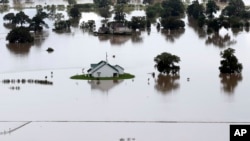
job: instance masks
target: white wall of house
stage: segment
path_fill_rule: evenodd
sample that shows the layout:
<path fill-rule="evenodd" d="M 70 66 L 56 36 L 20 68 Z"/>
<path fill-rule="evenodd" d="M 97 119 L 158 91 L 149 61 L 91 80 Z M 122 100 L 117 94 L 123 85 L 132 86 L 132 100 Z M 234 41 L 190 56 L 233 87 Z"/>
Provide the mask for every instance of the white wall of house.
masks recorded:
<path fill-rule="evenodd" d="M 124 70 L 120 67 L 119 66 L 115 66 L 115 67 L 119 72 L 119 74 L 124 74 Z"/>
<path fill-rule="evenodd" d="M 119 73 L 117 71 L 110 67 L 111 66 L 105 65 L 93 73 L 92 74 L 93 77 L 113 77 L 114 73 Z M 116 74 L 118 75 L 120 74 Z"/>

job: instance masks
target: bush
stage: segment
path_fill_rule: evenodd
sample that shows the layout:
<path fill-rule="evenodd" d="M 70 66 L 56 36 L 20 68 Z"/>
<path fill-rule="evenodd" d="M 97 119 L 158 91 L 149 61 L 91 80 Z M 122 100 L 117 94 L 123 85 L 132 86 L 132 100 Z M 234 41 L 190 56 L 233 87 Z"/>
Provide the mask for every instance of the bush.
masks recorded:
<path fill-rule="evenodd" d="M 32 37 L 28 29 L 24 27 L 19 27 L 15 28 L 9 32 L 6 38 L 6 40 L 10 41 L 8 42 L 11 43 L 30 43 L 34 41 L 34 37 Z"/>

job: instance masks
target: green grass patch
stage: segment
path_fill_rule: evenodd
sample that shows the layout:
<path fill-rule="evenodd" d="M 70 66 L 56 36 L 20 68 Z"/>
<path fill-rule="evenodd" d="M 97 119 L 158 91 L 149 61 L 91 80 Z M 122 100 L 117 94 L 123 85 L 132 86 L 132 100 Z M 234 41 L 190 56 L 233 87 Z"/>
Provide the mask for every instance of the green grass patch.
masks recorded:
<path fill-rule="evenodd" d="M 82 75 L 75 75 L 69 78 L 72 78 L 70 79 L 85 80 L 118 80 L 127 79 L 131 79 L 135 77 L 134 75 L 127 73 L 123 73 L 125 74 L 119 75 L 119 77 L 100 77 L 98 78 L 94 77 L 90 77 L 84 74 Z"/>

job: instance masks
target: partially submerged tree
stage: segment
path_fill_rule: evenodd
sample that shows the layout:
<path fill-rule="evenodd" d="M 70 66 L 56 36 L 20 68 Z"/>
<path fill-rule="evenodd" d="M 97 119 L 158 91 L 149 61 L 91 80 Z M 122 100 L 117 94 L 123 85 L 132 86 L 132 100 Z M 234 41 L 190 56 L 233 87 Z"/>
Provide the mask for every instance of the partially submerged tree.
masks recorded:
<path fill-rule="evenodd" d="M 212 14 L 217 13 L 218 9 L 219 11 L 219 6 L 217 6 L 214 0 L 208 0 L 208 1 L 206 5 L 206 11 L 205 11 L 207 16 L 209 17 L 207 18 L 211 18 L 210 19 L 214 17 L 214 15 Z"/>
<path fill-rule="evenodd" d="M 6 13 L 8 14 L 4 15 L 3 20 L 6 20 L 13 24 L 15 24 L 13 22 L 15 21 L 13 21 L 15 17 L 15 14 L 13 13 Z"/>
<path fill-rule="evenodd" d="M 222 13 L 223 15 L 231 17 L 232 16 L 242 16 L 245 11 L 245 5 L 243 1 L 241 0 L 229 0 L 228 6 L 225 7 L 222 11 Z"/>
<path fill-rule="evenodd" d="M 71 8 L 69 12 L 69 16 L 73 18 L 74 19 L 80 18 L 81 17 L 81 13 L 78 8 L 74 7 L 72 8 Z"/>
<path fill-rule="evenodd" d="M 20 13 L 17 13 L 14 19 L 15 19 L 15 23 L 17 24 L 21 24 L 19 25 L 23 26 L 23 24 L 30 22 L 29 16 L 27 15 L 22 11 L 18 12 Z"/>
<path fill-rule="evenodd" d="M 54 24 L 55 28 L 53 29 L 56 31 L 60 31 L 65 30 L 67 30 L 65 31 L 70 30 L 70 26 L 71 24 L 69 20 L 59 20 L 61 21 L 56 21 Z"/>
<path fill-rule="evenodd" d="M 27 15 L 22 11 L 20 11 L 20 12 L 16 14 L 12 13 L 8 13 L 5 15 L 4 15 L 3 19 L 6 20 L 8 20 L 11 24 L 15 25 L 20 24 L 22 26 L 24 25 L 22 24 L 29 23 L 30 21 L 30 19 L 28 15 Z"/>
<path fill-rule="evenodd" d="M 174 75 L 178 73 L 180 69 L 180 67 L 176 65 L 175 64 L 175 63 L 179 63 L 180 59 L 178 56 L 170 54 L 171 53 L 163 52 L 162 54 L 158 55 L 154 58 L 155 63 L 156 62 L 155 66 L 160 73 L 166 74 L 169 75 L 167 74 L 172 74 Z"/>
<path fill-rule="evenodd" d="M 238 62 L 238 60 L 236 56 L 234 55 L 235 51 L 234 49 L 230 48 L 229 48 L 225 50 L 220 54 L 223 59 L 220 63 L 221 63 L 221 66 L 219 68 L 220 72 L 223 73 L 232 74 L 237 73 L 241 73 L 241 72 L 243 68 L 242 64 Z"/>
<path fill-rule="evenodd" d="M 111 3 L 111 1 L 109 0 L 93 0 L 94 4 L 98 6 L 96 7 L 103 8 L 108 8 Z"/>
<path fill-rule="evenodd" d="M 199 19 L 200 17 L 204 17 L 204 12 L 205 10 L 202 4 L 200 4 L 198 0 L 194 0 L 191 5 L 190 4 L 187 8 L 187 12 L 188 16 L 193 18 L 195 19 Z"/>
<path fill-rule="evenodd" d="M 184 21 L 180 20 L 181 16 L 183 16 L 185 12 L 185 8 L 183 2 L 180 0 L 163 0 L 161 4 L 162 8 L 161 13 L 161 25 L 162 25 L 164 29 L 172 30 L 173 29 L 183 28 L 185 25 Z"/>
<path fill-rule="evenodd" d="M 28 28 L 22 27 L 19 27 L 15 28 L 9 32 L 6 38 L 6 40 L 10 41 L 8 42 L 11 43 L 30 43 L 34 41 L 34 39 L 31 35 Z"/>
<path fill-rule="evenodd" d="M 126 15 L 124 11 L 124 5 L 123 4 L 119 4 L 115 6 L 115 13 L 114 20 L 119 22 L 123 22 L 125 19 Z"/>
<path fill-rule="evenodd" d="M 117 0 L 117 4 L 128 4 L 130 0 Z"/>
<path fill-rule="evenodd" d="M 30 26 L 29 25 L 30 30 L 33 30 L 36 34 L 37 30 L 39 32 L 43 30 L 43 26 L 47 28 L 48 28 L 48 25 L 45 23 L 44 19 L 48 17 L 48 14 L 47 13 L 42 11 L 43 10 L 38 10 L 36 15 L 31 19 Z"/>

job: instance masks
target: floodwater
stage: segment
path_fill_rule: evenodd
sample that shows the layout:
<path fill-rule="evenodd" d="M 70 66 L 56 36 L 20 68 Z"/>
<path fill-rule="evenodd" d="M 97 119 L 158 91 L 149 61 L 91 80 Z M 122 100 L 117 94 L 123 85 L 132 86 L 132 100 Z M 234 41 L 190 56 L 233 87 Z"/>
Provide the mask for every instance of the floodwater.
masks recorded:
<path fill-rule="evenodd" d="M 0 140 L 14 141 L 19 140 L 30 140 L 43 141 L 58 140 L 63 141 L 72 140 L 77 141 L 86 140 L 95 141 L 99 140 L 110 141 L 134 140 L 139 141 L 201 141 L 229 141 L 229 124 L 250 123 L 250 113 L 248 109 L 250 101 L 249 89 L 250 79 L 249 34 L 247 30 L 239 31 L 223 30 L 218 34 L 209 36 L 200 31 L 184 17 L 186 24 L 185 30 L 169 32 L 157 31 L 154 24 L 151 28 L 151 32 L 142 31 L 133 36 L 95 36 L 74 26 L 69 33 L 56 33 L 52 31 L 53 21 L 49 19 L 45 21 L 51 26 L 42 33 L 34 44 L 24 45 L 9 45 L 5 38 L 10 29 L 4 26 L 0 26 L 0 58 L 1 62 L 0 73 Z M 133 74 L 137 77 L 133 79 L 118 81 L 90 81 L 70 80 L 70 76 L 86 72 L 90 65 L 106 59 L 107 52 L 109 64 L 118 64 L 124 68 L 126 72 Z M 154 67 L 154 57 L 163 52 L 169 52 L 180 57 L 181 61 L 179 64 L 181 68 L 179 75 L 174 77 L 160 75 Z M 218 68 L 221 60 L 220 52 L 229 47 L 234 48 L 239 62 L 243 64 L 243 71 L 241 75 L 234 75 L 230 76 L 220 75 Z M 80 21 L 95 20 L 98 28 L 101 24 L 102 18 L 94 12 L 84 12 Z M 134 10 L 127 15 L 128 20 L 133 15 L 144 15 L 144 11 Z M 31 18 L 35 13 L 35 9 L 26 9 L 25 11 Z M 55 51 L 51 53 L 46 52 L 47 47 L 52 47 Z M 50 84 L 43 84 L 44 80 L 49 80 Z M 0 13 L 1 20 L 5 13 Z M 152 72 L 157 73 L 153 78 Z M 1 24 L 6 23 L 2 20 Z M 64 14 L 64 11 L 59 11 Z"/>

